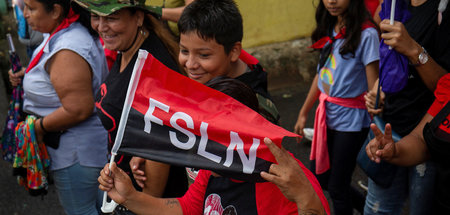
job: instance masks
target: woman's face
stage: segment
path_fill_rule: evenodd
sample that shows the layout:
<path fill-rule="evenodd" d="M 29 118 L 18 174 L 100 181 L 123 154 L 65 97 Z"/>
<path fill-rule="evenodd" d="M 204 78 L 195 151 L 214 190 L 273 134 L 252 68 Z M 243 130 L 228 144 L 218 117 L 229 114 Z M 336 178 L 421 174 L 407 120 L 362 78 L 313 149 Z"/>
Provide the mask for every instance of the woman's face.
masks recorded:
<path fill-rule="evenodd" d="M 119 51 L 125 50 L 132 46 L 136 36 L 138 32 L 138 26 L 142 26 L 143 22 L 144 14 L 142 11 L 137 11 L 133 15 L 130 10 L 126 9 L 122 9 L 112 14 L 107 16 L 99 16 L 95 14 L 91 13 L 91 25 L 93 29 L 97 31 L 104 42 L 105 48 L 112 50 Z"/>
<path fill-rule="evenodd" d="M 61 7 L 59 5 L 55 5 L 53 10 L 50 12 L 47 11 L 42 3 L 36 0 L 24 0 L 25 5 L 23 14 L 27 21 L 29 25 L 33 30 L 45 33 L 50 33 L 54 31 L 58 25 L 59 15 L 60 17 L 60 11 Z"/>
<path fill-rule="evenodd" d="M 341 16 L 346 13 L 350 3 L 350 0 L 322 0 L 325 7 L 332 16 Z"/>

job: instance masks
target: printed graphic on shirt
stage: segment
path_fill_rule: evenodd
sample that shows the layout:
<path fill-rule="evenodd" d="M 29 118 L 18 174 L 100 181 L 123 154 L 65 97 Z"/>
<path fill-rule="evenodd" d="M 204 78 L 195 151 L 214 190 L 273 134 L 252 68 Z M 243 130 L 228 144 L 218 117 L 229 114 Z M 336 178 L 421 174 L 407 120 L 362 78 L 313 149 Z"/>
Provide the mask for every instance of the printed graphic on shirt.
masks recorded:
<path fill-rule="evenodd" d="M 438 130 L 442 130 L 443 132 L 439 135 L 442 135 L 440 136 L 448 140 L 450 140 L 450 116 L 446 116 L 448 117 L 444 120 L 442 122 L 440 125 Z"/>
<path fill-rule="evenodd" d="M 107 94 L 107 87 L 105 83 L 103 83 L 100 88 L 99 95 L 100 93 L 100 101 L 95 102 L 95 105 L 98 110 L 99 110 L 98 114 L 104 115 L 106 117 L 100 118 L 105 120 L 108 119 L 112 121 L 110 123 L 106 123 L 102 124 L 105 126 L 110 125 L 113 127 L 107 128 L 109 127 L 104 127 L 107 129 L 108 133 L 108 141 L 110 145 L 111 143 L 110 147 L 112 147 L 112 142 L 111 132 L 115 130 L 116 128 L 116 122 L 114 118 L 102 107 L 102 104 L 103 100 Z"/>
<path fill-rule="evenodd" d="M 259 214 L 257 205 L 264 202 L 257 202 L 256 194 L 256 190 L 255 186 L 262 183 L 239 182 L 231 180 L 225 177 L 217 177 L 211 176 L 208 181 L 207 187 L 205 191 L 203 209 L 204 207 L 204 214 L 218 215 L 227 214 L 255 215 Z"/>
<path fill-rule="evenodd" d="M 334 54 L 330 54 L 325 64 L 321 69 L 319 72 L 319 79 L 322 83 L 323 88 L 328 95 L 329 95 L 330 85 L 331 87 L 334 83 L 334 81 L 333 72 L 335 71 L 336 67 L 336 60 Z"/>
<path fill-rule="evenodd" d="M 225 208 L 224 209 L 221 203 L 221 199 L 219 195 L 214 193 L 208 196 L 205 201 L 204 214 L 205 215 L 237 215 L 237 213 L 236 208 L 232 205 L 230 205 Z"/>

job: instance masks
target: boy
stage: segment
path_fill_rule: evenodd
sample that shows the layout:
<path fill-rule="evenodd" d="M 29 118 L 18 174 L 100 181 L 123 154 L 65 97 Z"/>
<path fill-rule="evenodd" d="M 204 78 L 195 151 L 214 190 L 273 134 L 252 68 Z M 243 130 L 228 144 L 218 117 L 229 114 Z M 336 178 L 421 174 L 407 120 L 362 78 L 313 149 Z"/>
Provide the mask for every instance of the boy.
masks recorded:
<path fill-rule="evenodd" d="M 186 7 L 178 22 L 178 26 L 180 33 L 180 44 L 179 63 L 183 65 L 189 77 L 201 83 L 205 83 L 215 77 L 220 76 L 224 76 L 240 80 L 250 87 L 257 95 L 259 103 L 260 114 L 273 123 L 277 123 L 279 119 L 279 115 L 277 109 L 273 103 L 267 90 L 267 75 L 259 63 L 257 59 L 242 50 L 243 27 L 241 14 L 236 6 L 233 2 L 225 1 L 199 1 L 201 2 Z"/>

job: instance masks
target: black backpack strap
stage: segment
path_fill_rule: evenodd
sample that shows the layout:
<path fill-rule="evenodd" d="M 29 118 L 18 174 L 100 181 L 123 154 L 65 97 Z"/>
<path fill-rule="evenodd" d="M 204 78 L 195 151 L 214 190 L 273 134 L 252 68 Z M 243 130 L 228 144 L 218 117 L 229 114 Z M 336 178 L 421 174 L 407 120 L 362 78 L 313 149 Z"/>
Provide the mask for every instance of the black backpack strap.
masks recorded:
<path fill-rule="evenodd" d="M 430 125 L 433 130 L 437 128 L 441 123 L 442 121 L 446 119 L 446 118 L 450 113 L 450 102 L 447 102 L 447 103 L 435 117 L 431 120 Z"/>

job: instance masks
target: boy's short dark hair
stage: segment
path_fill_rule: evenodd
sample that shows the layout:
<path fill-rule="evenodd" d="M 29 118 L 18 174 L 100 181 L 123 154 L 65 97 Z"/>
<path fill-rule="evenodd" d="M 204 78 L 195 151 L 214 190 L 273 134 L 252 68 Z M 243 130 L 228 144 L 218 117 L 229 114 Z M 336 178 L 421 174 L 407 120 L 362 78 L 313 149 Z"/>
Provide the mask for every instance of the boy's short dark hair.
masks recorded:
<path fill-rule="evenodd" d="M 242 17 L 236 4 L 233 0 L 195 0 L 185 8 L 178 22 L 178 26 L 180 34 L 195 32 L 202 38 L 206 40 L 215 39 L 217 43 L 223 45 L 227 55 L 230 52 L 235 43 L 242 41 L 243 35 L 243 28 Z"/>

